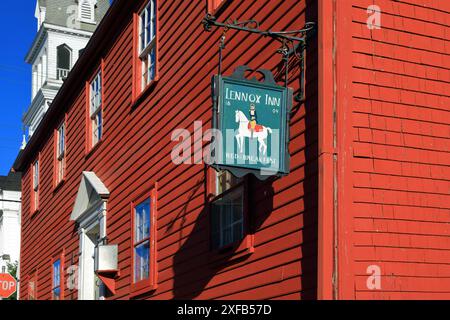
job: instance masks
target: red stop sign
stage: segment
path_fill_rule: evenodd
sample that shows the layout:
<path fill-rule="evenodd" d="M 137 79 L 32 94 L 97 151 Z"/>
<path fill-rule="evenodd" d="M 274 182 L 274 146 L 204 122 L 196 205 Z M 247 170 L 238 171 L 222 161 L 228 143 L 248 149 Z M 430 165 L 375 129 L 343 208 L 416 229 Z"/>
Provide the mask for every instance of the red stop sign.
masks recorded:
<path fill-rule="evenodd" d="M 0 297 L 3 298 L 7 298 L 9 297 L 16 292 L 17 284 L 16 285 L 16 280 L 8 273 L 2 273 L 4 274 L 0 274 Z"/>

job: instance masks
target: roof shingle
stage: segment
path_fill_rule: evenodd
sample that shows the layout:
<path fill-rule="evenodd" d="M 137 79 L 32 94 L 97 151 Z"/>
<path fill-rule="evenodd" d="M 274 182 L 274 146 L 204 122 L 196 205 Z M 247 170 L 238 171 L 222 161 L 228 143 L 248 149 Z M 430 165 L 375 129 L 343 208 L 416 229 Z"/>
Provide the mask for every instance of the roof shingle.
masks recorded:
<path fill-rule="evenodd" d="M 0 176 L 0 189 L 4 190 L 13 191 L 21 191 L 21 173 L 14 172 L 10 172 L 7 176 Z"/>
<path fill-rule="evenodd" d="M 45 21 L 43 22 L 50 24 L 65 27 L 71 27 L 71 23 L 77 16 L 78 0 L 38 0 L 39 6 L 46 8 Z M 108 9 L 110 4 L 109 0 L 97 0 L 97 4 L 95 6 L 95 18 L 96 24 L 92 24 L 80 22 L 80 30 L 94 32 L 98 24 L 104 16 Z"/>

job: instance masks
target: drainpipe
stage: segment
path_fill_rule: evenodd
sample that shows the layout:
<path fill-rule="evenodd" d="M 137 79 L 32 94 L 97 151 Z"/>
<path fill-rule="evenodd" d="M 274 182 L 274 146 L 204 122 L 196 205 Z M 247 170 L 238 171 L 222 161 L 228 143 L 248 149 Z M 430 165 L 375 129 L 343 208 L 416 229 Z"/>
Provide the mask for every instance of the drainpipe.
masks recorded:
<path fill-rule="evenodd" d="M 336 150 L 336 129 L 335 120 L 336 104 L 335 95 L 336 87 L 334 34 L 335 28 L 334 0 L 319 0 L 318 5 L 318 40 L 319 50 L 318 54 L 319 60 L 319 103 L 318 107 L 319 127 L 319 156 L 318 160 L 319 172 L 318 227 L 318 277 L 317 281 L 318 289 L 318 300 L 328 300 L 337 299 L 337 261 L 336 231 L 335 233 L 336 221 L 336 161 L 337 157 Z"/>

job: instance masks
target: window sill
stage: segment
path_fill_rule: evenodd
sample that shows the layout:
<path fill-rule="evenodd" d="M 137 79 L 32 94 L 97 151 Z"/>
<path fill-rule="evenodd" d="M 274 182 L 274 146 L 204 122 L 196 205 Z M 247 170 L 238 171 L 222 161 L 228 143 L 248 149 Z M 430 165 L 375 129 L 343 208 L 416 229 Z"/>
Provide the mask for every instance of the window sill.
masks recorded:
<path fill-rule="evenodd" d="M 91 154 L 94 154 L 96 150 L 100 148 L 101 145 L 104 140 L 104 137 L 101 137 L 103 138 L 99 141 L 92 147 L 90 149 L 86 154 L 85 157 L 85 159 L 87 159 L 93 155 Z"/>
<path fill-rule="evenodd" d="M 30 217 L 32 218 L 36 215 L 38 214 L 39 210 L 40 209 L 35 209 L 37 210 L 32 211 Z"/>
<path fill-rule="evenodd" d="M 79 22 L 93 25 L 97 25 L 97 22 L 93 20 L 77 19 Z"/>
<path fill-rule="evenodd" d="M 56 184 L 53 189 L 53 193 L 56 193 L 63 185 L 65 181 L 65 178 L 64 178 Z"/>
<path fill-rule="evenodd" d="M 150 82 L 146 87 L 146 88 L 141 91 L 138 95 L 132 98 L 131 107 L 133 110 L 150 94 L 154 89 L 158 81 L 158 79 L 156 78 Z"/>
<path fill-rule="evenodd" d="M 213 16 L 213 17 L 218 18 L 225 9 L 227 8 L 231 1 L 227 0 L 223 0 L 217 7 L 213 9 L 214 8 L 208 8 L 208 13 Z M 208 5 L 209 7 L 209 4 Z"/>
<path fill-rule="evenodd" d="M 157 284 L 153 284 L 148 280 L 143 280 L 136 283 L 132 283 L 130 286 L 130 298 L 132 298 L 149 293 L 155 291 L 157 288 Z"/>
<path fill-rule="evenodd" d="M 225 259 L 228 261 L 239 259 L 249 255 L 253 254 L 255 250 L 254 245 L 254 235 L 250 234 L 246 236 L 240 241 L 226 246 L 221 248 L 215 249 L 210 252 L 210 261 L 217 261 Z"/>

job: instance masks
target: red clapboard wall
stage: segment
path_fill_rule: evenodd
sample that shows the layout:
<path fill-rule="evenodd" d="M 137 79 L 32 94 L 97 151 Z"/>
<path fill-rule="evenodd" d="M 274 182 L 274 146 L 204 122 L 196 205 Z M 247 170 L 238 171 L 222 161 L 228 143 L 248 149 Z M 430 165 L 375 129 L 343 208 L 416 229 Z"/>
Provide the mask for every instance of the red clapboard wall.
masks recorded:
<path fill-rule="evenodd" d="M 247 256 L 220 255 L 209 250 L 208 213 L 208 169 L 203 165 L 174 165 L 169 157 L 174 144 L 170 139 L 173 129 L 184 128 L 192 132 L 194 121 L 202 120 L 204 131 L 211 126 L 211 104 L 210 77 L 217 72 L 219 31 L 205 32 L 200 23 L 206 11 L 206 1 L 159 1 L 159 81 L 136 103 L 132 103 L 133 32 L 132 15 L 145 1 L 117 1 L 92 40 L 48 114 L 23 155 L 23 206 L 21 268 L 21 296 L 25 299 L 29 278 L 36 278 L 38 299 L 50 299 L 52 259 L 64 254 L 64 268 L 78 264 L 79 238 L 76 225 L 69 220 L 83 171 L 94 171 L 111 192 L 107 207 L 107 231 L 110 242 L 119 244 L 120 276 L 116 283 L 117 292 L 111 299 L 129 299 L 131 278 L 130 202 L 158 182 L 157 251 L 158 289 L 140 299 L 293 299 L 326 298 L 351 299 L 450 298 L 450 142 L 449 112 L 450 54 L 450 4 L 445 1 L 417 0 L 267 1 L 227 1 L 216 14 L 218 19 L 259 20 L 262 29 L 282 30 L 299 29 L 308 21 L 318 21 L 320 46 L 312 39 L 307 50 L 306 103 L 295 103 L 291 123 L 291 173 L 283 178 L 265 183 L 251 178 L 249 192 L 251 231 L 254 235 L 255 252 Z M 237 65 L 271 69 L 281 83 L 282 66 L 277 43 L 267 38 L 228 31 L 223 74 L 230 74 Z M 92 152 L 86 153 L 85 107 L 86 103 L 85 83 L 103 65 L 104 83 L 104 139 Z M 54 131 L 65 116 L 67 120 L 67 176 L 62 186 L 54 187 Z M 41 165 L 40 211 L 30 216 L 31 164 L 38 157 Z M 368 7 L 375 4 L 381 11 L 381 29 L 367 28 Z M 299 92 L 299 71 L 293 62 L 289 85 Z M 380 287 L 371 287 L 369 270 L 380 269 Z M 65 299 L 77 299 L 77 291 L 64 288 Z"/>
<path fill-rule="evenodd" d="M 338 119 L 351 119 L 345 123 L 338 122 L 338 139 L 341 163 L 345 163 L 344 173 L 346 182 L 338 186 L 342 190 L 339 217 L 346 225 L 339 228 L 349 236 L 340 242 L 340 274 L 342 282 L 340 292 L 342 298 L 371 299 L 450 299 L 450 84 L 450 1 L 416 0 L 391 1 L 387 0 L 352 0 L 342 2 L 341 11 L 352 17 L 340 20 L 341 55 L 338 59 L 338 68 L 351 76 L 339 76 L 341 97 Z M 381 28 L 370 30 L 366 23 L 369 16 L 366 9 L 375 3 L 381 10 Z M 367 287 L 368 266 L 377 265 L 381 271 L 381 288 Z M 344 86 L 351 89 L 345 92 Z"/>
<path fill-rule="evenodd" d="M 295 103 L 291 123 L 291 174 L 283 178 L 267 182 L 250 179 L 251 227 L 255 240 L 255 252 L 247 257 L 236 259 L 231 255 L 220 256 L 209 251 L 208 215 L 206 203 L 207 170 L 204 165 L 173 165 L 170 155 L 175 144 L 170 140 L 173 129 L 184 128 L 192 132 L 194 121 L 203 121 L 203 131 L 211 127 L 211 76 L 217 73 L 219 30 L 207 33 L 200 24 L 206 12 L 206 1 L 158 1 L 159 19 L 159 81 L 136 104 L 132 104 L 133 30 L 132 15 L 145 1 L 117 0 L 92 39 L 86 53 L 89 57 L 78 62 L 67 81 L 71 90 L 62 90 L 48 114 L 32 143 L 27 148 L 24 160 L 21 271 L 21 298 L 26 299 L 29 277 L 37 275 L 37 299 L 51 299 L 51 260 L 64 251 L 64 272 L 71 265 L 78 265 L 79 237 L 76 225 L 69 220 L 83 171 L 94 171 L 110 191 L 107 207 L 107 232 L 110 243 L 119 245 L 120 278 L 116 282 L 116 294 L 111 299 L 129 299 L 131 279 L 130 237 L 131 233 L 130 202 L 153 184 L 158 183 L 157 248 L 158 288 L 151 294 L 138 297 L 144 299 L 302 299 L 315 298 L 317 289 L 317 131 L 317 41 L 313 38 L 308 49 L 306 103 Z M 230 17 L 240 20 L 257 19 L 262 29 L 289 30 L 302 28 L 306 21 L 317 21 L 317 1 L 246 1 L 226 2 L 217 18 L 222 21 Z M 230 75 L 236 66 L 246 64 L 254 69 L 262 68 L 271 69 L 280 81 L 282 70 L 281 56 L 275 52 L 280 45 L 269 38 L 228 31 L 222 73 Z M 86 153 L 85 143 L 86 139 L 85 121 L 86 105 L 85 82 L 92 77 L 104 60 L 104 138 L 92 152 Z M 54 188 L 54 146 L 53 131 L 66 115 L 67 151 L 66 178 L 62 185 Z M 31 163 L 37 156 L 40 160 L 40 208 L 34 216 L 30 215 Z M 299 69 L 293 67 L 288 84 L 298 93 L 299 83 Z M 77 299 L 77 291 L 65 287 L 64 299 Z"/>

